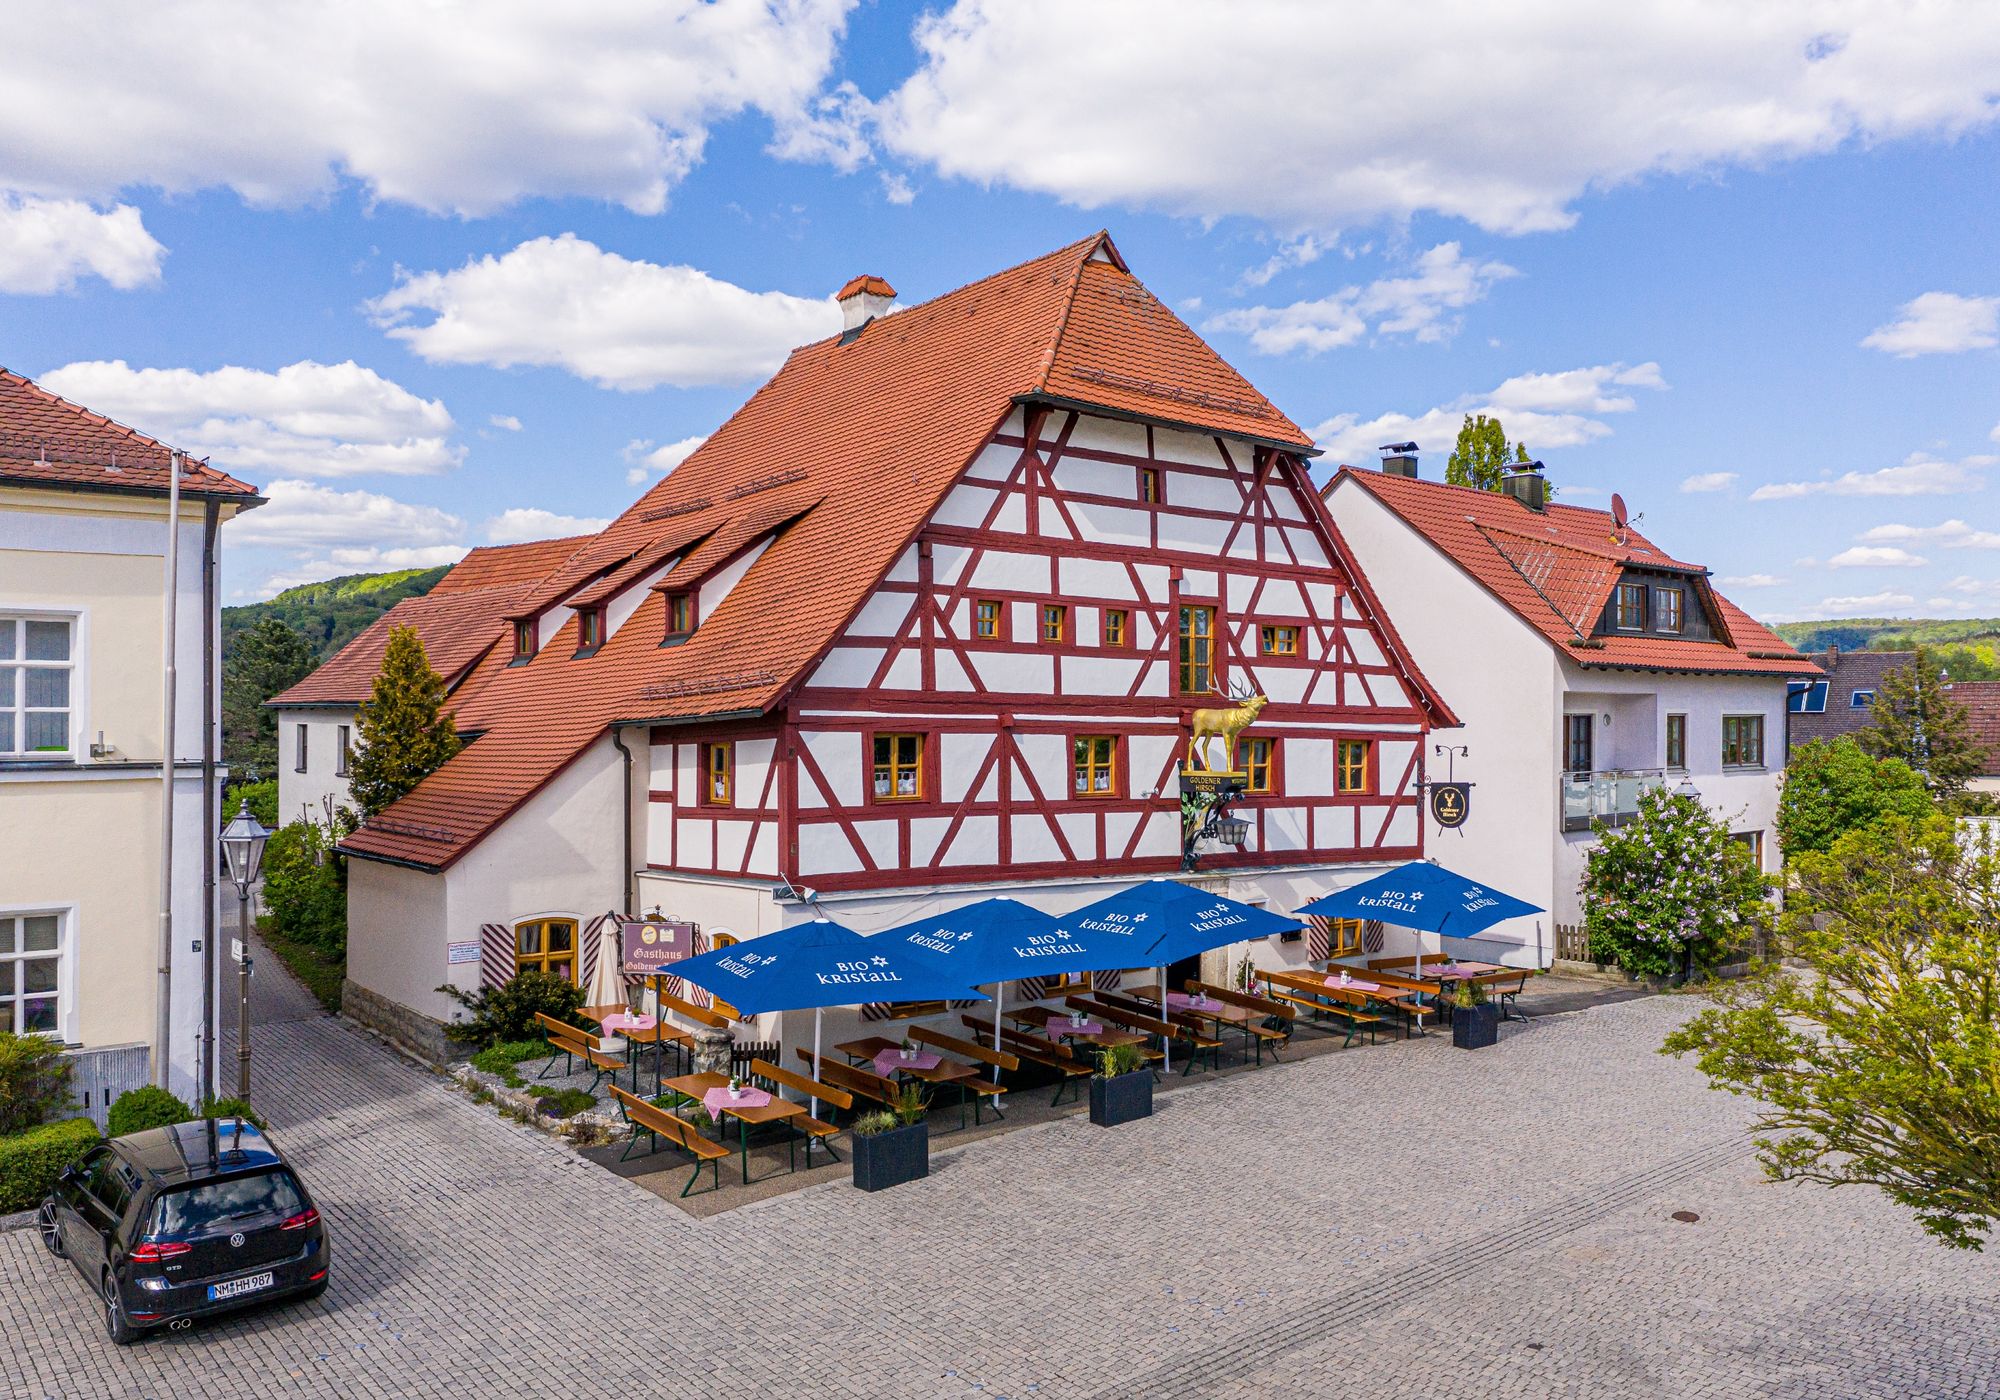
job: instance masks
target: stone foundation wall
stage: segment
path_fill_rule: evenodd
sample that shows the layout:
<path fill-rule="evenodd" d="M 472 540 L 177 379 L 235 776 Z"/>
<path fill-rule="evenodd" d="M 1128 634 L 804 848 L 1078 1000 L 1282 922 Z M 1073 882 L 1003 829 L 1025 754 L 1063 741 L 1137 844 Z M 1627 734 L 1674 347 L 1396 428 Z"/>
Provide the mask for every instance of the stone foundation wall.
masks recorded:
<path fill-rule="evenodd" d="M 428 1063 L 440 1066 L 468 1058 L 475 1047 L 453 1038 L 444 1023 L 391 1000 L 349 979 L 343 982 L 341 1014 L 382 1035 L 401 1048 Z"/>

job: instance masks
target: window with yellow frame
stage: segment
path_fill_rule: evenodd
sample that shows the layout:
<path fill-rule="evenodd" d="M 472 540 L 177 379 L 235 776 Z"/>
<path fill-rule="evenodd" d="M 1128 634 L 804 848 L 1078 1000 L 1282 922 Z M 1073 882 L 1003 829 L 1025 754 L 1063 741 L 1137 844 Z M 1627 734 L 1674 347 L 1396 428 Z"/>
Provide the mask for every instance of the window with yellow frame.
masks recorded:
<path fill-rule="evenodd" d="M 515 928 L 516 972 L 540 971 L 573 983 L 577 980 L 576 950 L 578 925 L 574 919 L 541 919 L 521 923 Z"/>
<path fill-rule="evenodd" d="M 872 791 L 875 798 L 889 800 L 920 799 L 923 795 L 922 769 L 923 751 L 923 736 L 915 734 L 878 734 L 873 738 Z"/>
<path fill-rule="evenodd" d="M 1265 625 L 1260 627 L 1260 649 L 1262 654 L 1288 657 L 1298 655 L 1298 630 L 1296 626 L 1286 625 Z"/>
<path fill-rule="evenodd" d="M 1367 793 L 1372 791 L 1373 767 L 1373 742 L 1368 740 L 1355 740 L 1343 739 L 1338 742 L 1336 760 L 1337 791 L 1341 793 Z"/>
<path fill-rule="evenodd" d="M 1277 740 L 1268 738 L 1254 738 L 1247 741 L 1245 752 L 1247 791 L 1253 794 L 1275 792 Z"/>
<path fill-rule="evenodd" d="M 1117 752 L 1115 736 L 1078 736 L 1073 743 L 1073 793 L 1079 797 L 1104 797 L 1117 795 Z"/>
<path fill-rule="evenodd" d="M 1363 937 L 1364 921 L 1360 919 L 1328 919 L 1329 957 L 1336 958 L 1358 954 L 1363 951 Z"/>
<path fill-rule="evenodd" d="M 1213 676 L 1215 611 L 1214 607 L 1198 605 L 1182 605 L 1179 611 L 1179 679 L 1181 692 L 1185 694 L 1205 694 L 1212 688 Z"/>
<path fill-rule="evenodd" d="M 979 639 L 996 640 L 1001 638 L 1003 604 L 997 600 L 981 600 L 975 603 L 975 632 Z"/>
<path fill-rule="evenodd" d="M 740 1010 L 711 993 L 710 1007 L 715 1013 L 733 1020 L 743 1020 Z M 732 934 L 718 931 L 709 933 L 708 940 L 710 950 L 736 945 L 740 940 Z"/>
<path fill-rule="evenodd" d="M 733 803 L 733 742 L 719 741 L 702 745 L 703 784 L 701 801 L 705 805 L 728 806 Z"/>
<path fill-rule="evenodd" d="M 1126 609 L 1107 609 L 1104 613 L 1102 634 L 1103 646 L 1121 648 L 1128 645 L 1128 633 L 1129 615 Z"/>
<path fill-rule="evenodd" d="M 1060 644 L 1066 639 L 1068 606 L 1053 604 L 1046 604 L 1042 606 L 1041 619 L 1041 641 L 1046 644 Z"/>

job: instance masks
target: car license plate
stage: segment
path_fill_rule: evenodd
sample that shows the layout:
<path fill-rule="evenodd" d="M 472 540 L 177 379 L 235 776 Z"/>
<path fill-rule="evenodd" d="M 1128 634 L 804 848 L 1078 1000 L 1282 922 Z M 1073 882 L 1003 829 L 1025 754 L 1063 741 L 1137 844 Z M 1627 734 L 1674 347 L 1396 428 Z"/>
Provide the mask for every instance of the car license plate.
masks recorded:
<path fill-rule="evenodd" d="M 271 1286 L 276 1278 L 273 1271 L 265 1272 L 212 1285 L 207 1288 L 207 1296 L 210 1301 L 223 1300 L 254 1292 Z"/>

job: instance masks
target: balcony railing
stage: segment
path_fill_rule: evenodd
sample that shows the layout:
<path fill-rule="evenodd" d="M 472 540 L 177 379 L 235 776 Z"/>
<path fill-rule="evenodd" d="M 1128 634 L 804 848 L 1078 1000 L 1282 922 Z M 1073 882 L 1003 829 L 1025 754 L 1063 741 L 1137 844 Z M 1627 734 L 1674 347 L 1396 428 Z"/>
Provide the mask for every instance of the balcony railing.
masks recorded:
<path fill-rule="evenodd" d="M 1563 829 L 1567 831 L 1588 830 L 1597 821 L 1614 826 L 1625 824 L 1636 817 L 1640 798 L 1646 791 L 1665 784 L 1664 769 L 1620 769 L 1562 773 L 1558 778 Z"/>

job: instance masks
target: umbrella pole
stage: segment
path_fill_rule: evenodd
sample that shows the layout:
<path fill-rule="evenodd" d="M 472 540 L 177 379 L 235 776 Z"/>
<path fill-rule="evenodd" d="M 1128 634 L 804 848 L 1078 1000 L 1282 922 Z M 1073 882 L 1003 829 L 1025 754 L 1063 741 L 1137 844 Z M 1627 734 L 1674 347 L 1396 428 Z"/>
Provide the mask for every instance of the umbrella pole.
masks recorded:
<path fill-rule="evenodd" d="M 819 1083 L 821 1034 L 823 1010 L 815 1007 L 815 1019 L 813 1049 L 813 1075 L 815 1083 Z M 818 1106 L 816 1093 L 810 1099 L 810 1114 L 817 1118 Z"/>
<path fill-rule="evenodd" d="M 1167 965 L 1161 965 L 1159 969 L 1159 980 L 1158 987 L 1160 999 L 1159 1005 L 1162 1023 L 1170 1027 L 1169 1033 L 1163 1036 L 1163 1071 L 1171 1072 L 1171 1022 L 1168 1018 L 1169 1009 L 1166 1001 L 1167 991 Z"/>
<path fill-rule="evenodd" d="M 996 1057 L 1001 1051 L 1001 1022 L 1003 1011 L 1005 982 L 997 982 L 995 986 L 995 1013 L 993 1035 L 993 1047 Z M 1000 1076 L 1000 1066 L 996 1062 L 992 1068 L 992 1082 L 998 1085 Z"/>

